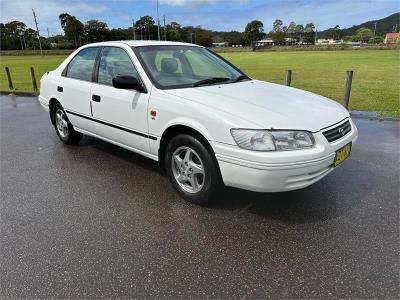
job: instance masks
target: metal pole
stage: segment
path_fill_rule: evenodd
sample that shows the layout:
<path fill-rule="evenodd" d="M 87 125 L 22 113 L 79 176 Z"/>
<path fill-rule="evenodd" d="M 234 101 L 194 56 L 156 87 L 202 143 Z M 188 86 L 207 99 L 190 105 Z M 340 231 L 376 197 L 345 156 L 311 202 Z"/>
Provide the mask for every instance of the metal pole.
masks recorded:
<path fill-rule="evenodd" d="M 24 44 L 25 51 L 27 48 L 25 37 L 23 34 L 22 36 Z"/>
<path fill-rule="evenodd" d="M 37 37 L 39 42 L 40 52 L 41 50 L 41 55 L 43 55 L 41 43 L 40 39 L 40 35 L 38 27 L 38 25 L 35 12 L 33 8 L 32 10 L 34 18 L 34 21 L 36 26 L 37 32 Z"/>
<path fill-rule="evenodd" d="M 315 30 L 315 37 L 314 44 L 318 43 L 317 42 L 317 37 L 318 33 L 317 28 L 315 28 L 316 32 Z"/>
<path fill-rule="evenodd" d="M 35 76 L 34 68 L 32 67 L 30 67 L 30 72 L 32 84 L 33 90 L 36 91 L 38 90 L 37 85 L 36 79 Z"/>
<path fill-rule="evenodd" d="M 139 20 L 140 24 L 140 30 L 141 40 L 143 40 L 143 35 L 142 24 L 141 20 Z"/>
<path fill-rule="evenodd" d="M 285 84 L 286 86 L 290 86 L 291 84 L 292 70 L 288 70 L 286 71 Z"/>
<path fill-rule="evenodd" d="M 374 28 L 373 43 L 375 44 L 376 29 L 377 23 L 376 21 L 374 24 Z"/>
<path fill-rule="evenodd" d="M 21 50 L 24 50 L 23 45 L 22 38 L 20 35 L 19 37 L 21 45 Z"/>
<path fill-rule="evenodd" d="M 133 32 L 133 39 L 136 40 L 136 32 L 134 19 L 132 19 L 132 24 L 133 28 L 132 26 Z"/>
<path fill-rule="evenodd" d="M 14 89 L 11 77 L 9 68 L 7 67 L 5 67 L 6 74 L 8 82 L 9 88 L 10 90 L 14 90 Z"/>
<path fill-rule="evenodd" d="M 166 41 L 167 40 L 166 35 L 166 20 L 165 15 L 163 15 L 164 27 L 164 40 Z"/>
<path fill-rule="evenodd" d="M 348 109 L 350 97 L 351 88 L 353 75 L 353 70 L 348 70 L 347 72 L 345 85 L 344 90 L 343 99 L 343 103 L 346 109 Z"/>
<path fill-rule="evenodd" d="M 157 0 L 157 14 L 158 30 L 158 41 L 160 41 L 160 27 L 159 12 L 159 1 Z"/>

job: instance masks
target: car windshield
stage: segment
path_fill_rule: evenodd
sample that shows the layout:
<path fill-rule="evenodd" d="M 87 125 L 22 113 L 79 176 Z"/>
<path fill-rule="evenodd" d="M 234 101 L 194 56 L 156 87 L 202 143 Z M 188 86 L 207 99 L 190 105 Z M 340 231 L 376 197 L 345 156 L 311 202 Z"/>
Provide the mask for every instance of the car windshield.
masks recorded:
<path fill-rule="evenodd" d="M 200 47 L 190 46 L 170 45 L 172 46 L 148 46 L 134 47 L 134 50 L 149 76 L 155 85 L 159 88 L 164 89 L 183 88 L 225 83 L 230 83 L 250 79 L 230 64 L 208 50 Z"/>

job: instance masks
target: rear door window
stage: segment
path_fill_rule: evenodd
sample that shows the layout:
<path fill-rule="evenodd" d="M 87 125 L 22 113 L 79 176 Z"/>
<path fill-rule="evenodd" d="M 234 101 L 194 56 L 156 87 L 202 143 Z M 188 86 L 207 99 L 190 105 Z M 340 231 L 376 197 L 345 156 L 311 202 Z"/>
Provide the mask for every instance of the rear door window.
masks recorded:
<path fill-rule="evenodd" d="M 66 73 L 66 77 L 71 78 L 87 81 L 92 81 L 92 75 L 95 62 L 98 50 L 98 47 L 89 47 L 91 48 L 86 48 L 82 50 L 72 59 L 68 65 L 67 71 Z"/>

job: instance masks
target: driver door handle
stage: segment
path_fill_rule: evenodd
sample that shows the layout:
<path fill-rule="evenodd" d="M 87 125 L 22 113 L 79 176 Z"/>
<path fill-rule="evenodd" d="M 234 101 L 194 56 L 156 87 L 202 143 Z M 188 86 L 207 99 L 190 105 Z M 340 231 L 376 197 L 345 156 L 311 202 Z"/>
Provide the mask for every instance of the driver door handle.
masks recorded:
<path fill-rule="evenodd" d="M 101 97 L 98 95 L 92 95 L 92 101 L 99 102 L 101 101 Z"/>

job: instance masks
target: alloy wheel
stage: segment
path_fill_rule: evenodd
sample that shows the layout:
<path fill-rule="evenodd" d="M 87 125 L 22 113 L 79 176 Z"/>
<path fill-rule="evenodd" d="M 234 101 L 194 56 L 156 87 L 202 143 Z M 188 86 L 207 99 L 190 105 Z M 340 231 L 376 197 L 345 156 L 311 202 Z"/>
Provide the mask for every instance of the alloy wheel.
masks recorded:
<path fill-rule="evenodd" d="M 61 137 L 63 138 L 67 138 L 69 133 L 68 123 L 64 112 L 62 109 L 58 109 L 56 112 L 55 117 L 57 118 L 55 118 L 57 130 Z"/>
<path fill-rule="evenodd" d="M 182 146 L 177 148 L 174 152 L 172 156 L 171 165 L 174 177 L 179 186 L 185 191 L 191 193 L 197 193 L 203 188 L 204 184 L 205 176 L 204 165 L 199 155 L 191 148 L 186 146 Z"/>

